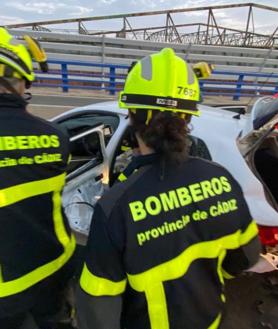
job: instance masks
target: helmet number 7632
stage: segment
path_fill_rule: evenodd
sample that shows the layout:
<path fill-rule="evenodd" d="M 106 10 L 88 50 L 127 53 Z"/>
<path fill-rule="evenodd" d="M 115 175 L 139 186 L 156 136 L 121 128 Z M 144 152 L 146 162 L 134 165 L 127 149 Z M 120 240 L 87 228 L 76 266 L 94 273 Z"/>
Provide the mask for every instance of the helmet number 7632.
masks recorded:
<path fill-rule="evenodd" d="M 197 90 L 193 89 L 187 87 L 179 86 L 177 87 L 178 89 L 178 95 L 183 95 L 193 97 L 195 97 L 196 93 L 196 91 Z"/>

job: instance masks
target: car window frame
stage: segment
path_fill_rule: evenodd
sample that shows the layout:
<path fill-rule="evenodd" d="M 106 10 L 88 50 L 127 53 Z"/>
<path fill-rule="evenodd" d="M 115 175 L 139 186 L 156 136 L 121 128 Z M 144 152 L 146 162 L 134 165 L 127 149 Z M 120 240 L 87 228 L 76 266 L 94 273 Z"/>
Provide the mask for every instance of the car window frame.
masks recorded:
<path fill-rule="evenodd" d="M 94 128 L 91 128 L 87 131 L 85 131 L 70 138 L 70 142 L 74 141 L 85 136 L 95 132 L 99 135 L 100 141 L 100 149 L 102 156 L 101 162 L 100 163 L 95 161 L 97 159 L 93 158 L 84 164 L 74 170 L 66 176 L 66 182 L 68 182 L 79 176 L 98 165 L 104 164 L 107 160 L 106 152 L 105 147 L 103 129 L 103 125 L 100 125 Z"/>

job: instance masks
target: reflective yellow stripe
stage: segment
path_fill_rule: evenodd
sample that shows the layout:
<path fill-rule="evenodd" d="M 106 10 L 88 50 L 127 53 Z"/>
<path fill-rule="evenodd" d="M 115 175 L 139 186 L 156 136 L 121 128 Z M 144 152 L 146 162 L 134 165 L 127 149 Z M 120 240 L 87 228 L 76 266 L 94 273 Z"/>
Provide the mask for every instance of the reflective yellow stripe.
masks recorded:
<path fill-rule="evenodd" d="M 226 250 L 222 250 L 222 252 L 220 253 L 218 257 L 217 270 L 218 276 L 220 281 L 222 285 L 224 285 L 224 281 L 222 269 L 222 264 L 224 259 L 226 255 Z"/>
<path fill-rule="evenodd" d="M 60 175 L 46 179 L 34 181 L 10 187 L 0 190 L 0 207 L 4 207 L 15 203 L 28 198 L 39 195 L 51 192 L 61 188 L 60 187 L 64 185 L 65 177 L 65 173 Z"/>
<path fill-rule="evenodd" d="M 219 327 L 221 320 L 221 314 L 219 314 L 215 320 L 210 326 L 208 329 L 217 329 Z"/>
<path fill-rule="evenodd" d="M 5 72 L 6 66 L 4 64 L 0 64 L 0 77 L 3 77 Z"/>
<path fill-rule="evenodd" d="M 240 246 L 242 246 L 250 242 L 258 233 L 258 228 L 255 222 L 256 221 L 252 221 L 244 232 L 240 235 L 239 240 Z"/>
<path fill-rule="evenodd" d="M 5 282 L 0 282 L 0 298 L 5 297 L 19 293 L 25 290 L 49 276 L 56 272 L 58 270 L 69 260 L 73 253 L 75 248 L 75 239 L 72 235 L 70 242 L 66 247 L 63 254 L 56 259 L 46 264 L 23 276 L 17 279 L 11 281 Z"/>
<path fill-rule="evenodd" d="M 122 173 L 118 176 L 118 180 L 122 182 L 128 179 L 127 178 L 123 173 Z"/>
<path fill-rule="evenodd" d="M 222 285 L 224 285 L 224 278 L 222 266 L 224 259 L 226 255 L 226 250 L 223 250 L 218 257 L 217 271 L 219 279 Z M 222 293 L 220 296 L 223 303 L 227 302 L 226 301 L 226 298 L 224 294 Z"/>
<path fill-rule="evenodd" d="M 151 325 L 151 329 L 155 328 L 160 329 L 168 329 L 169 327 L 168 313 L 167 309 L 167 305 L 164 287 L 162 282 L 154 282 L 146 289 L 145 294 L 146 298 L 148 307 L 148 314 L 150 319 Z"/>
<path fill-rule="evenodd" d="M 62 213 L 62 201 L 61 192 L 62 186 L 60 190 L 61 191 L 57 191 L 53 192 L 53 199 L 52 197 L 53 205 L 53 213 L 54 227 L 56 235 L 59 241 L 63 246 L 65 249 L 66 247 L 70 241 L 70 239 L 67 233 L 65 228 L 64 221 Z"/>
<path fill-rule="evenodd" d="M 0 267 L 0 284 L 3 280 L 2 271 L 1 264 Z"/>
<path fill-rule="evenodd" d="M 131 150 L 131 147 L 126 146 L 122 145 L 121 147 L 121 151 L 125 152 Z"/>
<path fill-rule="evenodd" d="M 154 113 L 150 110 L 148 110 L 147 113 L 147 119 L 145 123 L 146 123 L 147 126 L 152 118 L 152 114 Z"/>
<path fill-rule="evenodd" d="M 115 296 L 121 294 L 125 291 L 127 281 L 126 279 L 118 282 L 116 282 L 103 278 L 96 276 L 90 272 L 85 263 L 84 265 L 80 280 L 80 285 L 84 291 L 93 296 L 105 296 L 103 295 L 111 296 Z"/>
<path fill-rule="evenodd" d="M 224 258 L 224 251 L 227 249 L 235 249 L 248 242 L 255 237 L 258 231 L 255 222 L 252 222 L 243 233 L 239 230 L 234 233 L 215 240 L 198 243 L 189 247 L 177 257 L 137 275 L 128 274 L 128 281 L 133 289 L 139 292 L 144 292 L 146 295 L 151 325 L 151 329 L 169 329 L 169 324 L 167 318 L 164 316 L 159 317 L 155 315 L 158 309 L 161 315 L 163 314 L 167 314 L 167 306 L 165 296 L 161 289 L 158 289 L 160 283 L 161 287 L 164 281 L 174 280 L 185 275 L 193 261 L 203 258 L 211 259 L 218 258 L 218 274 L 220 274 L 220 280 L 223 280 L 220 267 Z M 215 321 L 210 328 L 212 329 L 217 327 L 220 322 L 221 317 L 219 316 Z"/>
<path fill-rule="evenodd" d="M 256 222 L 252 222 L 249 226 L 245 232 L 245 233 L 240 236 L 240 245 L 242 246 L 250 242 L 250 240 L 255 237 L 258 232 L 258 229 L 256 224 L 254 223 Z M 227 280 L 234 279 L 235 277 L 226 271 L 222 268 L 221 270 L 223 278 Z M 250 233 L 250 235 L 249 235 L 247 231 L 251 232 Z M 251 238 L 250 237 L 251 235 Z"/>
<path fill-rule="evenodd" d="M 234 233 L 215 240 L 207 241 L 198 243 L 191 246 L 178 256 L 177 257 L 137 275 L 128 275 L 129 280 L 136 290 L 143 292 L 145 287 L 148 286 L 149 282 L 158 281 L 163 281 L 176 279 L 184 275 L 193 261 L 200 258 L 217 258 L 222 254 L 224 249 L 235 249 L 241 246 L 242 242 L 247 243 L 257 235 L 257 227 L 255 222 L 252 222 L 242 234 L 240 229 Z"/>
<path fill-rule="evenodd" d="M 222 268 L 222 271 L 223 277 L 227 280 L 235 278 L 235 277 L 230 274 L 227 272 Z"/>
<path fill-rule="evenodd" d="M 75 249 L 75 239 L 73 235 L 70 238 L 67 233 L 65 227 L 62 212 L 62 204 L 61 191 L 64 185 L 65 178 L 65 174 L 60 174 L 62 175 L 47 179 L 18 185 L 0 191 L 0 206 L 6 206 L 30 197 L 46 193 L 53 192 L 52 202 L 53 200 L 53 217 L 54 227 L 57 238 L 64 248 L 63 254 L 56 259 L 46 264 L 41 266 L 19 278 L 5 283 L 0 275 L 0 297 L 4 297 L 16 294 L 25 290 L 51 275 L 61 268 L 69 259 L 72 255 Z"/>

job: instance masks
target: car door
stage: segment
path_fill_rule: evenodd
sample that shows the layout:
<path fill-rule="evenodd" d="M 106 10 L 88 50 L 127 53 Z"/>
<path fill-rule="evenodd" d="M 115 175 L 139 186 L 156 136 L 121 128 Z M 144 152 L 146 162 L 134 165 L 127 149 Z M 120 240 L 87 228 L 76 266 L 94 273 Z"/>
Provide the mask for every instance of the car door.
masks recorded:
<path fill-rule="evenodd" d="M 261 182 L 264 188 L 264 193 L 268 202 L 274 209 L 278 210 L 278 172 L 277 168 L 278 164 L 278 98 L 269 96 L 265 96 L 257 100 L 253 107 L 247 122 L 242 132 L 237 141 L 238 142 L 238 146 L 243 156 L 255 175 Z"/>
<path fill-rule="evenodd" d="M 69 220 L 72 229 L 80 239 L 79 244 L 88 233 L 90 226 L 91 220 L 97 200 L 101 197 L 108 185 L 108 180 L 109 170 L 105 146 L 103 124 L 96 127 L 87 129 L 70 137 L 71 151 L 72 156 L 69 163 L 66 184 L 63 194 L 63 202 L 64 210 Z"/>
<path fill-rule="evenodd" d="M 120 123 L 120 119 L 118 115 L 109 111 L 87 107 L 71 110 L 51 120 L 60 126 L 70 137 L 72 158 L 68 167 L 68 175 L 63 197 L 63 203 L 65 211 L 69 219 L 71 227 L 80 240 L 84 241 L 85 237 L 88 233 L 95 203 L 101 196 L 107 187 L 109 180 L 109 163 L 108 154 L 113 153 L 109 148 L 111 138 L 118 129 Z M 93 154 L 98 148 L 94 133 L 95 131 L 100 137 L 99 154 Z M 101 153 L 104 158 L 100 161 L 101 157 L 97 157 Z"/>

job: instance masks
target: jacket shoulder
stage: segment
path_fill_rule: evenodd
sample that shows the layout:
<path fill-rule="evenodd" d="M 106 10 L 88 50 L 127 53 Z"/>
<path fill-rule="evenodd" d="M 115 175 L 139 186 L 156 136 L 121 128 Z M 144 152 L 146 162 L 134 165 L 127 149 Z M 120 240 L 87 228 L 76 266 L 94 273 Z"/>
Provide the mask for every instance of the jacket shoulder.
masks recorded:
<path fill-rule="evenodd" d="M 130 190 L 135 183 L 144 175 L 146 171 L 148 171 L 149 165 L 148 167 L 144 167 L 140 170 L 132 174 L 126 181 L 118 183 L 112 186 L 110 190 L 106 192 L 104 196 L 100 199 L 99 204 L 105 212 L 107 217 L 109 217 L 110 211 L 125 198 L 125 196 Z"/>
<path fill-rule="evenodd" d="M 32 120 L 38 124 L 45 129 L 47 129 L 51 132 L 56 133 L 56 134 L 64 137 L 67 138 L 69 137 L 66 131 L 67 130 L 62 129 L 59 125 L 53 122 L 51 122 L 42 118 L 35 116 L 31 114 L 30 116 Z"/>

